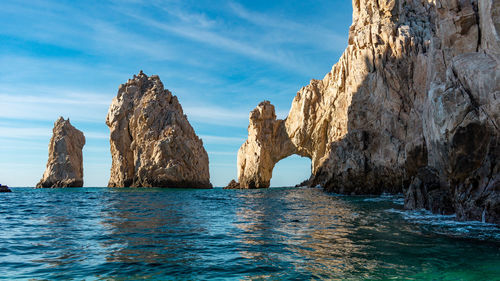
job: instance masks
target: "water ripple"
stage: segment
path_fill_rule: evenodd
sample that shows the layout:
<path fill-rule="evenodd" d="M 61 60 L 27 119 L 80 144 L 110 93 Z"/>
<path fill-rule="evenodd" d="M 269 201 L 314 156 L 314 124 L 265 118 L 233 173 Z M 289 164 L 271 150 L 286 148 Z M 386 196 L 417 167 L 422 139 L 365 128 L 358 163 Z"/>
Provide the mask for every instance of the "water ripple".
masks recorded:
<path fill-rule="evenodd" d="M 37 280 L 229 280 L 353 280 L 368 279 L 441 280 L 493 280 L 500 275 L 500 232 L 497 226 L 473 222 L 456 222 L 452 216 L 437 216 L 424 211 L 406 211 L 402 209 L 401 196 L 384 195 L 379 197 L 336 196 L 317 189 L 289 188 L 257 190 L 109 189 L 105 188 L 59 189 L 36 190 L 23 188 L 2 196 L 0 203 L 0 280 L 26 279 Z"/>

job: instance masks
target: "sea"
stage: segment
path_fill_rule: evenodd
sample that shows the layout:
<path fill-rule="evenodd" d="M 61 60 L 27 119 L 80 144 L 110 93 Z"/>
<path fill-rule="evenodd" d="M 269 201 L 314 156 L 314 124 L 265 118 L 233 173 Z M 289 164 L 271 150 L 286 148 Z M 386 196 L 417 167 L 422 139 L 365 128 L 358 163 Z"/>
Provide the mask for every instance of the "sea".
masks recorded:
<path fill-rule="evenodd" d="M 0 194 L 0 280 L 500 280 L 500 229 L 495 225 L 479 222 L 457 222 L 453 216 L 435 215 L 423 210 L 415 211 L 404 211 L 402 196 L 345 196 L 328 193 L 318 188 L 274 188 L 258 190 L 226 190 L 215 188 L 211 190 L 183 189 L 135 188 L 114 189 L 102 187 L 50 189 L 12 188 L 13 192 Z"/>

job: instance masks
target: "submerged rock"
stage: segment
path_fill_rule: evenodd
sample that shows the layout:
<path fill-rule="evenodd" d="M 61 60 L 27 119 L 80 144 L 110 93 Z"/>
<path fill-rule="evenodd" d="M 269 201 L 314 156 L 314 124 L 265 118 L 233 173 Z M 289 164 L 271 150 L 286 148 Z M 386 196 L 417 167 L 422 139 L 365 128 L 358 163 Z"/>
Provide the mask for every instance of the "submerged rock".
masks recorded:
<path fill-rule="evenodd" d="M 500 224 L 500 64 L 500 2 L 495 0 L 389 1 L 362 0 L 353 2 L 353 23 L 350 28 L 348 46 L 338 62 L 322 80 L 312 80 L 310 84 L 299 91 L 293 101 L 289 114 L 285 120 L 277 120 L 270 114 L 250 120 L 249 137 L 238 153 L 238 172 L 240 184 L 245 188 L 267 187 L 275 163 L 281 159 L 295 153 L 312 159 L 312 175 L 310 185 L 320 185 L 332 192 L 351 194 L 405 193 L 408 208 L 426 208 L 439 213 L 456 213 L 459 220 L 481 220 Z M 258 106 L 259 113 L 266 107 Z"/>
<path fill-rule="evenodd" d="M 0 193 L 3 192 L 13 192 L 8 188 L 10 187 L 6 186 L 0 184 Z"/>
<path fill-rule="evenodd" d="M 182 108 L 176 97 L 169 91 L 165 89 L 159 77 L 155 75 L 148 77 L 142 71 L 136 76 L 120 86 L 117 96 L 113 100 L 108 112 L 106 123 L 110 129 L 110 137 L 112 165 L 108 187 L 174 187 L 197 188 L 211 188 L 209 177 L 209 160 L 202 141 L 195 133 L 183 112 Z"/>
<path fill-rule="evenodd" d="M 46 169 L 41 180 L 36 186 L 38 188 L 73 187 L 83 187 L 83 167 L 82 150 L 85 144 L 85 138 L 83 133 L 71 125 L 70 120 L 61 117 L 54 123 L 53 134 L 49 144 L 49 156 Z"/>

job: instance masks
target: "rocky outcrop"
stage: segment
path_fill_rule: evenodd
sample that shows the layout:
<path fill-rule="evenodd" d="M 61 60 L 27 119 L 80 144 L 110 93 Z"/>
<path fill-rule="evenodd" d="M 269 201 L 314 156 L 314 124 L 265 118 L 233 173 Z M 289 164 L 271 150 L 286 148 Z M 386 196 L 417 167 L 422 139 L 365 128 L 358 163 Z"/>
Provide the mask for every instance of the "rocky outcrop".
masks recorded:
<path fill-rule="evenodd" d="M 227 186 L 222 189 L 240 189 L 240 184 L 233 179 L 232 179 Z"/>
<path fill-rule="evenodd" d="M 10 187 L 6 186 L 0 184 L 0 193 L 11 192 L 13 192 L 8 188 Z"/>
<path fill-rule="evenodd" d="M 83 187 L 83 165 L 82 150 L 85 144 L 85 138 L 83 133 L 71 125 L 70 120 L 61 117 L 54 123 L 53 134 L 49 144 L 49 156 L 46 169 L 41 180 L 36 186 L 38 188 L 75 187 Z"/>
<path fill-rule="evenodd" d="M 209 177 L 209 162 L 207 153 L 204 148 L 202 140 L 198 138 L 188 121 L 177 98 L 169 91 L 165 89 L 159 77 L 155 75 L 149 77 L 141 71 L 139 74 L 120 86 L 117 95 L 113 100 L 108 112 L 106 123 L 110 129 L 110 138 L 112 161 L 111 174 L 108 187 L 174 187 L 197 188 L 211 188 Z"/>
<path fill-rule="evenodd" d="M 248 138 L 238 152 L 237 160 L 238 170 L 238 177 L 241 187 L 253 189 L 254 188 L 265 188 L 269 187 L 273 169 L 275 164 L 280 160 L 288 156 L 297 152 L 294 146 L 287 135 L 285 128 L 285 122 L 282 120 L 277 120 L 274 106 L 268 101 L 263 101 L 250 114 L 250 123 L 248 129 Z"/>
<path fill-rule="evenodd" d="M 493 0 L 477 0 L 467 1 L 449 0 L 397 1 L 353 0 L 353 23 L 350 29 L 348 45 L 340 60 L 322 80 L 312 80 L 310 84 L 299 91 L 293 101 L 289 114 L 285 120 L 260 121 L 250 118 L 249 137 L 238 153 L 238 174 L 241 187 L 267 187 L 274 164 L 292 153 L 312 158 L 312 171 L 310 185 L 321 185 L 327 190 L 340 193 L 355 194 L 405 193 L 407 208 L 426 208 L 439 213 L 456 213 L 459 220 L 469 219 L 500 223 L 500 169 L 498 159 L 500 155 L 500 104 L 500 2 Z M 271 128 L 271 122 L 273 130 L 260 136 L 254 128 Z"/>
<path fill-rule="evenodd" d="M 295 185 L 294 187 L 311 187 L 310 182 L 308 179 L 303 181 L 302 182 Z"/>

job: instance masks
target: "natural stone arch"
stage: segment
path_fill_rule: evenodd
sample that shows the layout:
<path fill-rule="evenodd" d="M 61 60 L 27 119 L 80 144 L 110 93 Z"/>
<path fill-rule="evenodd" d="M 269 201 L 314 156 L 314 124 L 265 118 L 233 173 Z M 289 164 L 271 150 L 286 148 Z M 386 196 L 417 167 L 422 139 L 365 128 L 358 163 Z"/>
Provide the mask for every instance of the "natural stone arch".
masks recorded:
<path fill-rule="evenodd" d="M 249 133 L 248 138 L 238 152 L 238 178 L 241 188 L 269 188 L 272 176 L 272 172 L 276 163 L 285 158 L 295 154 L 305 157 L 311 158 L 311 156 L 298 149 L 291 140 L 286 128 L 286 120 L 277 120 L 274 106 L 268 101 L 263 101 L 250 114 L 248 131 Z"/>

